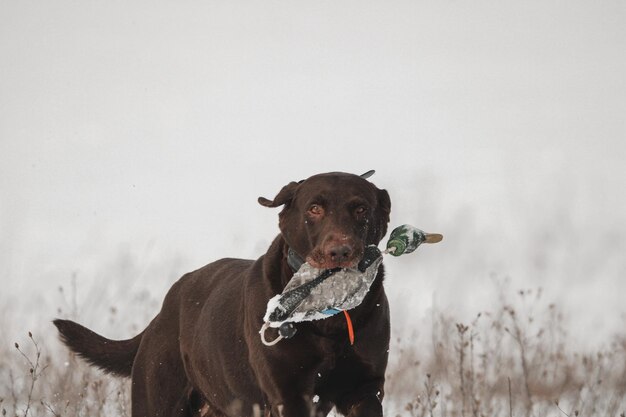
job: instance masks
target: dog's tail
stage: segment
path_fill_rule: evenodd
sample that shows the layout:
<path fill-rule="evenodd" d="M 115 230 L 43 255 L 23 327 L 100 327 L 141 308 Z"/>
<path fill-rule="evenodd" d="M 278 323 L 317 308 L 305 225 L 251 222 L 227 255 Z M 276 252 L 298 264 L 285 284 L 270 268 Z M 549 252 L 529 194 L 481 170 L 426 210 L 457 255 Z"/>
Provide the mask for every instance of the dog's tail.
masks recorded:
<path fill-rule="evenodd" d="M 143 336 L 143 332 L 131 339 L 118 341 L 105 338 L 81 325 L 69 320 L 56 319 L 53 322 L 59 331 L 61 340 L 65 344 L 73 351 L 89 363 L 109 373 L 119 376 L 127 377 L 131 375 L 133 363 L 141 341 Z"/>

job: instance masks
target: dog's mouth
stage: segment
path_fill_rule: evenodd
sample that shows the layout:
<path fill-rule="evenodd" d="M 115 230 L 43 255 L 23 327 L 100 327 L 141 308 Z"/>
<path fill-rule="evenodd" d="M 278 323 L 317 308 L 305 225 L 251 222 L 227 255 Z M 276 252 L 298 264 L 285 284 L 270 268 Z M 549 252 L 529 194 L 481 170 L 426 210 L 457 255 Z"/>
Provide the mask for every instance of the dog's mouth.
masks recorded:
<path fill-rule="evenodd" d="M 363 256 L 363 250 L 348 257 L 334 258 L 328 255 L 324 255 L 320 250 L 313 250 L 306 258 L 306 262 L 313 267 L 317 269 L 333 269 L 337 268 L 352 269 L 356 269 Z"/>
<path fill-rule="evenodd" d="M 348 269 L 355 269 L 358 263 L 359 262 L 317 262 L 311 259 L 312 258 L 307 258 L 307 262 L 313 267 L 317 269 L 333 269 L 337 268 Z"/>

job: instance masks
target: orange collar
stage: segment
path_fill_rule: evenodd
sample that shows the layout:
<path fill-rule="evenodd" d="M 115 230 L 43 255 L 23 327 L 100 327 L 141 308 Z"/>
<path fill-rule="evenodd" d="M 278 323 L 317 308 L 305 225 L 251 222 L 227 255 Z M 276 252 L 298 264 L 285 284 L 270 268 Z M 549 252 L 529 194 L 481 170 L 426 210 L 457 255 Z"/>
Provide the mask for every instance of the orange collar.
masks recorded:
<path fill-rule="evenodd" d="M 352 322 L 349 314 L 347 310 L 342 310 L 345 316 L 347 325 L 349 339 L 351 345 L 354 345 L 354 331 Z"/>

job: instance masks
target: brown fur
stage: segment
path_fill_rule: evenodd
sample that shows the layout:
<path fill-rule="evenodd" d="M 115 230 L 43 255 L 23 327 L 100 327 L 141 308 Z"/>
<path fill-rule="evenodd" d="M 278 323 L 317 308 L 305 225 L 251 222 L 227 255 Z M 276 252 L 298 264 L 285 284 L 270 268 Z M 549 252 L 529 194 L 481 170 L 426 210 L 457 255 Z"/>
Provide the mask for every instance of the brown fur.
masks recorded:
<path fill-rule="evenodd" d="M 132 377 L 132 417 L 212 415 L 217 416 L 252 416 L 261 412 L 265 415 L 295 417 L 324 416 L 335 406 L 344 416 L 381 416 L 390 332 L 388 303 L 383 287 L 383 266 L 362 304 L 350 311 L 356 335 L 355 345 L 350 345 L 343 315 L 336 315 L 321 321 L 298 323 L 296 336 L 270 347 L 262 345 L 259 334 L 268 300 L 282 290 L 293 274 L 287 263 L 287 249 L 291 246 L 300 256 L 326 268 L 357 264 L 366 245 L 379 243 L 386 232 L 390 209 L 389 194 L 359 176 L 342 173 L 327 173 L 286 185 L 273 200 L 259 198 L 259 203 L 268 207 L 284 206 L 279 216 L 280 235 L 275 239 L 266 253 L 257 260 L 221 259 L 186 275 L 174 284 L 166 296 L 161 310 L 142 333 L 126 341 L 108 340 L 71 321 L 55 320 L 63 341 L 73 350 L 92 364 L 116 375 Z M 268 339 L 276 337 L 276 330 L 268 330 Z M 316 395 L 320 398 L 315 404 L 311 399 Z"/>

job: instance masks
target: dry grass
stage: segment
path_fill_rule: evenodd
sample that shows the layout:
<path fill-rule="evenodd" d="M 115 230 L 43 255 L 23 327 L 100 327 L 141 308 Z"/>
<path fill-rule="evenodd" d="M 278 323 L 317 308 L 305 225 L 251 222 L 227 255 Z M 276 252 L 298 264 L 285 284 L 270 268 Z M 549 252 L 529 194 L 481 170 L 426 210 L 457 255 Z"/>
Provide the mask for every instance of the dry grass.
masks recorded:
<path fill-rule="evenodd" d="M 390 370 L 388 388 L 392 403 L 406 406 L 397 414 L 413 416 L 473 416 L 623 416 L 626 409 L 626 335 L 615 336 L 608 346 L 595 352 L 577 352 L 570 344 L 562 315 L 556 305 L 542 303 L 542 290 L 519 290 L 511 299 L 501 292 L 500 306 L 496 311 L 479 313 L 471 323 L 459 323 L 442 313 L 433 313 L 430 349 L 426 352 L 415 350 L 415 338 L 398 339 L 394 348 L 400 350 Z"/>
<path fill-rule="evenodd" d="M 502 288 L 499 307 L 490 312 L 480 312 L 472 322 L 460 323 L 442 312 L 433 312 L 429 332 L 420 329 L 420 336 L 412 334 L 394 338 L 387 387 L 386 405 L 387 414 L 407 417 L 545 416 L 623 416 L 626 408 L 626 335 L 615 336 L 604 349 L 593 352 L 577 352 L 570 344 L 563 319 L 558 306 L 543 302 L 541 290 L 522 290 L 514 292 Z M 0 345 L 0 407 L 2 415 L 17 416 L 129 416 L 129 381 L 111 377 L 87 366 L 58 344 L 51 324 L 46 323 L 32 334 L 25 329 L 23 339 Z M 73 316 L 77 310 L 75 296 L 69 294 L 64 316 Z M 123 320 L 118 319 L 115 309 L 110 309 L 107 321 L 111 327 L 118 326 Z M 128 327 L 128 336 L 136 332 L 135 327 Z"/>
<path fill-rule="evenodd" d="M 3 344 L 0 348 L 0 406 L 2 415 L 15 416 L 130 416 L 130 400 L 129 381 L 111 377 L 86 365 L 72 353 L 61 346 L 57 339 L 52 323 L 48 321 L 42 325 L 38 332 L 26 332 L 23 338 L 9 346 Z M 70 296 L 66 301 L 61 287 L 60 291 L 65 309 L 60 308 L 56 310 L 63 316 L 75 318 L 77 310 L 74 279 Z M 115 309 L 110 309 L 108 319 L 111 326 L 118 324 Z"/>

